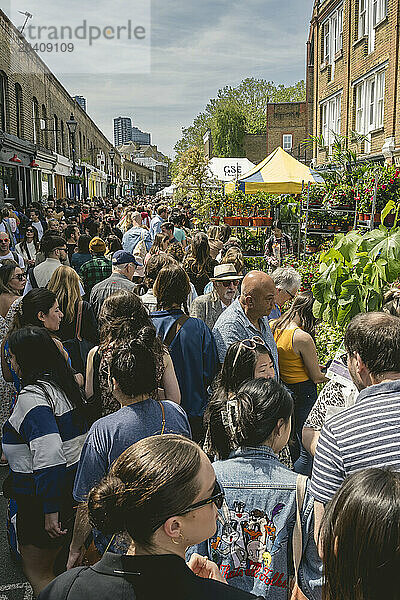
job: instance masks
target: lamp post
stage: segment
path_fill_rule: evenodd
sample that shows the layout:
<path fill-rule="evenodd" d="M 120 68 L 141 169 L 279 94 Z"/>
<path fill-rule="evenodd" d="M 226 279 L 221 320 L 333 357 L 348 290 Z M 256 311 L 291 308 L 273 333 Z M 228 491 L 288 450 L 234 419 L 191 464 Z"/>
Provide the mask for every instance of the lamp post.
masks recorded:
<path fill-rule="evenodd" d="M 72 151 L 73 167 L 73 175 L 75 179 L 76 173 L 75 140 L 76 129 L 78 124 L 74 117 L 73 113 L 71 113 L 70 118 L 66 123 L 69 132 Z M 73 196 L 74 202 L 76 199 L 76 184 L 74 181 L 73 186 Z"/>
<path fill-rule="evenodd" d="M 111 162 L 111 168 L 112 174 L 111 172 L 112 195 L 111 195 L 113 200 L 114 198 L 114 166 L 115 152 L 113 148 L 111 148 L 108 154 Z"/>

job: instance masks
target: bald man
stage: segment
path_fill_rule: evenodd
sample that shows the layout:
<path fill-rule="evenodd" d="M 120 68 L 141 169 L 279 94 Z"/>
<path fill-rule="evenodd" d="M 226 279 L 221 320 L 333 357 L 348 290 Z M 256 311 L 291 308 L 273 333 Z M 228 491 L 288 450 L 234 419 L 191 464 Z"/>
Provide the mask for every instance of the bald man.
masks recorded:
<path fill-rule="evenodd" d="M 277 349 L 268 321 L 268 316 L 274 307 L 276 292 L 275 284 L 270 276 L 261 271 L 251 271 L 244 278 L 242 282 L 241 296 L 228 307 L 224 311 L 218 319 L 213 329 L 213 334 L 217 345 L 219 360 L 223 364 L 227 350 L 232 343 L 258 336 L 263 339 L 272 352 L 274 358 L 276 374 L 279 374 Z"/>

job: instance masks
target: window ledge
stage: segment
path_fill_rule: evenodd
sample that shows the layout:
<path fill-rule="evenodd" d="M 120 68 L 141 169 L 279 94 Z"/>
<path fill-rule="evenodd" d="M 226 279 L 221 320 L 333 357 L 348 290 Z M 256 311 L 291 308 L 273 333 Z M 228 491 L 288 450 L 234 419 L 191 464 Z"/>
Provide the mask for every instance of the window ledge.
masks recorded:
<path fill-rule="evenodd" d="M 374 27 L 375 30 L 379 28 L 381 25 L 389 23 L 388 22 L 388 17 L 387 15 L 377 23 Z"/>
<path fill-rule="evenodd" d="M 352 47 L 354 48 L 356 47 L 367 40 L 369 36 L 365 35 L 363 37 L 359 38 L 353 43 Z"/>
<path fill-rule="evenodd" d="M 320 71 L 322 72 L 327 69 L 329 65 L 327 64 L 329 63 L 324 62 L 326 63 L 321 63 L 320 67 Z"/>
<path fill-rule="evenodd" d="M 341 49 L 336 53 L 334 58 L 335 62 L 341 58 L 343 57 L 343 49 Z"/>
<path fill-rule="evenodd" d="M 384 126 L 377 128 L 370 131 L 368 132 L 372 135 L 384 132 Z"/>

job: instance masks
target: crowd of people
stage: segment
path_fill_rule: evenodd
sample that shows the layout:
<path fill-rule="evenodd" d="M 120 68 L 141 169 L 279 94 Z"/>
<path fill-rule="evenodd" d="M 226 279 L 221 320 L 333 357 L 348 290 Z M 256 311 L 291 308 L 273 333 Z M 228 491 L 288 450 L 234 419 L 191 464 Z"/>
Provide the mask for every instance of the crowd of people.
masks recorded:
<path fill-rule="evenodd" d="M 2 465 L 9 470 L 2 489 L 10 504 L 9 543 L 35 593 L 41 600 L 155 597 L 248 599 L 371 600 L 398 598 L 398 568 L 400 557 L 400 461 L 398 450 L 400 427 L 400 346 L 399 291 L 389 290 L 383 312 L 356 315 L 345 330 L 342 359 L 354 383 L 347 386 L 327 379 L 326 366 L 319 363 L 315 341 L 317 321 L 313 313 L 313 292 L 302 289 L 301 275 L 283 260 L 293 247 L 278 220 L 266 245 L 267 269 L 247 271 L 241 245 L 227 224 L 199 230 L 190 204 L 169 205 L 149 197 L 134 200 L 93 198 L 90 202 L 48 200 L 25 209 L 5 205 L 0 214 L 0 296 Z"/>

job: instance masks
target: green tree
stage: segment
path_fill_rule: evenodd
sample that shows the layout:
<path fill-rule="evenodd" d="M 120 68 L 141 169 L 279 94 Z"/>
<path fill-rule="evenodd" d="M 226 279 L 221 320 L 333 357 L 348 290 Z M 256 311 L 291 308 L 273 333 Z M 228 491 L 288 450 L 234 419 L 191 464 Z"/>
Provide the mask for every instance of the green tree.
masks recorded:
<path fill-rule="evenodd" d="M 246 125 L 246 132 L 254 134 L 261 134 L 266 132 L 266 110 L 268 102 L 292 102 L 305 100 L 305 81 L 300 81 L 291 86 L 278 85 L 265 79 L 247 78 L 236 87 L 226 86 L 218 90 L 216 98 L 210 99 L 203 112 L 196 116 L 192 124 L 182 130 L 182 136 L 177 142 L 174 149 L 176 155 L 173 167 L 175 173 L 181 155 L 185 153 L 191 147 L 203 148 L 203 135 L 210 128 L 215 141 L 215 125 L 219 121 L 214 117 L 222 108 L 232 104 L 237 107 L 245 119 Z"/>
<path fill-rule="evenodd" d="M 213 126 L 214 136 L 213 138 L 215 155 L 219 157 L 240 157 L 244 156 L 243 145 L 243 140 L 246 130 L 246 120 L 243 114 L 235 103 L 231 102 L 226 104 L 222 103 L 218 105 L 214 114 Z"/>
<path fill-rule="evenodd" d="M 199 200 L 199 202 L 203 201 L 206 196 L 207 189 L 212 183 L 208 169 L 208 161 L 205 157 L 202 149 L 193 147 L 186 150 L 181 156 L 176 169 L 176 174 L 173 180 L 173 184 L 177 187 L 176 194 L 177 198 L 181 199 L 188 195 Z"/>

